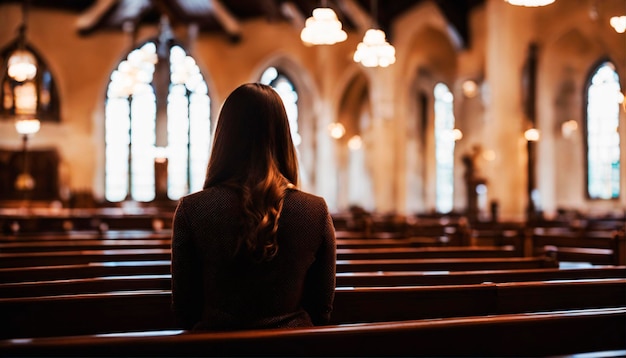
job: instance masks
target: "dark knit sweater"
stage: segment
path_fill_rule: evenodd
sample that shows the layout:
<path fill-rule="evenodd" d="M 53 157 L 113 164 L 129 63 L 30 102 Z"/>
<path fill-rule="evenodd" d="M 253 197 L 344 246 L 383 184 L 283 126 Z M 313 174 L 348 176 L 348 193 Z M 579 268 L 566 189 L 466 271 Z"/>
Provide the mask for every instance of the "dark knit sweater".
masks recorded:
<path fill-rule="evenodd" d="M 325 201 L 321 198 L 298 190 L 287 190 L 278 229 L 278 253 L 270 262 L 254 263 L 242 257 L 234 255 L 240 223 L 238 218 L 239 206 L 236 192 L 224 187 L 214 187 L 186 196 L 180 200 L 174 217 L 172 243 L 172 307 L 177 318 L 185 329 L 202 329 L 223 330 L 253 328 L 294 327 L 326 324 L 329 320 L 334 297 L 336 252 L 334 229 Z"/>

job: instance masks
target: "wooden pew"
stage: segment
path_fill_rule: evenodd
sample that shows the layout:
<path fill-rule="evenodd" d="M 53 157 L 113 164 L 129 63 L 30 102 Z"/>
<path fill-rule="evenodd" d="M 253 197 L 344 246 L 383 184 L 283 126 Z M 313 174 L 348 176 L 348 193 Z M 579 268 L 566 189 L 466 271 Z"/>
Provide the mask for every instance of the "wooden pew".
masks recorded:
<path fill-rule="evenodd" d="M 364 260 L 337 260 L 336 272 L 367 272 L 390 271 L 459 271 L 482 270 L 515 269 L 524 269 L 539 268 L 558 267 L 558 262 L 549 256 L 542 256 L 538 257 L 530 257 L 490 258 L 443 258 L 421 259 L 386 259 Z"/>
<path fill-rule="evenodd" d="M 337 273 L 336 282 L 337 287 L 360 287 L 383 286 L 405 286 L 477 284 L 485 282 L 503 283 L 508 282 L 563 280 L 612 278 L 626 278 L 626 266 L 597 266 L 581 268 L 551 268 L 504 270 L 448 271 L 440 272 L 436 271 L 414 272 L 399 271 L 393 272 L 351 272 Z"/>
<path fill-rule="evenodd" d="M 0 341 L 0 351 L 9 356 L 289 356 L 510 356 L 559 356 L 593 352 L 606 352 L 615 356 L 623 356 L 626 352 L 626 308 L 616 308 L 542 313 L 502 315 L 490 317 L 473 317 L 360 324 L 291 329 L 281 329 L 246 331 L 185 333 L 180 331 L 151 331 L 139 333 Z"/>
<path fill-rule="evenodd" d="M 171 237 L 171 230 L 164 229 L 159 231 L 147 230 L 118 230 L 96 231 L 78 231 L 52 232 L 38 232 L 15 235 L 0 235 L 0 243 L 19 243 L 49 241 L 64 241 L 91 240 L 131 240 L 135 239 L 144 240 L 169 240 Z"/>
<path fill-rule="evenodd" d="M 69 279 L 41 281 L 17 282 L 0 284 L 0 297 L 6 298 L 29 297 L 84 294 L 124 291 L 149 290 L 167 290 L 171 289 L 171 274 L 161 274 L 159 275 L 140 275 L 118 276 L 110 276 L 89 278 Z"/>
<path fill-rule="evenodd" d="M 184 333 L 176 331 L 164 332 L 152 331 L 141 334 L 117 334 L 113 335 L 54 338 L 42 338 L 30 340 L 0 342 L 0 349 L 12 356 L 36 355 L 89 356 L 118 355 L 145 356 L 231 356 L 237 355 L 302 356 L 389 356 L 393 355 L 410 356 L 534 356 L 561 355 L 602 351 L 615 354 L 625 354 L 624 329 L 617 325 L 625 316 L 624 309 L 612 309 L 515 315 L 506 315 L 490 318 L 478 317 L 379 323 L 276 330 L 227 332 Z M 601 340 L 593 339 L 595 333 L 606 337 Z M 485 336 L 492 337 L 489 342 L 484 341 Z"/>
<path fill-rule="evenodd" d="M 626 265 L 626 240 L 623 231 L 585 231 L 581 232 L 555 229 L 535 228 L 531 235 L 527 235 L 525 246 L 533 249 L 531 254 L 544 251 L 548 247 L 556 251 L 560 261 L 588 262 L 594 264 L 607 265 L 611 264 L 616 265 Z"/>
<path fill-rule="evenodd" d="M 444 248 L 406 248 L 354 249 L 338 249 L 338 270 L 345 271 L 355 267 L 354 271 L 364 271 L 363 267 L 369 267 L 367 271 L 406 270 L 398 267 L 423 266 L 436 267 L 431 269 L 466 270 L 456 266 L 464 266 L 478 268 L 484 265 L 484 269 L 546 267 L 557 264 L 547 256 L 523 258 L 515 257 L 515 251 L 498 248 L 446 247 Z M 69 251 L 47 251 L 0 253 L 0 268 L 35 266 L 47 266 L 81 264 L 95 262 L 120 261 L 143 261 L 166 260 L 171 258 L 171 249 L 143 248 L 141 249 L 79 250 Z M 448 261 L 435 262 L 439 259 Z"/>
<path fill-rule="evenodd" d="M 537 281 L 564 280 L 581 280 L 611 278 L 626 278 L 626 266 L 605 267 L 557 269 L 553 268 L 520 270 L 468 271 L 446 272 L 357 272 L 337 273 L 336 287 L 372 287 L 417 286 L 457 285 L 478 284 L 485 282 L 503 283 L 508 282 Z M 0 284 L 0 297 L 28 297 L 81 294 L 139 290 L 169 290 L 171 286 L 171 275 L 166 274 L 146 275 L 112 276 L 88 278 L 35 281 L 7 283 Z"/>
<path fill-rule="evenodd" d="M 54 257 L 56 265 L 48 266 L 36 266 L 8 267 L 0 268 L 0 283 L 19 282 L 29 281 L 112 276 L 163 274 L 170 272 L 170 261 L 165 259 L 169 255 L 161 250 L 154 249 L 156 253 L 145 253 L 138 257 L 134 254 L 126 253 L 122 256 L 108 255 L 93 255 L 94 262 L 89 262 L 90 256 L 76 257 L 61 255 Z M 558 267 L 558 262 L 549 257 L 540 257 L 522 258 L 514 257 L 512 258 L 478 258 L 406 259 L 372 260 L 338 260 L 336 268 L 338 272 L 421 271 L 462 271 L 485 270 L 520 269 L 545 268 Z M 22 265 L 16 257 L 11 264 L 15 265 Z M 62 264 L 66 260 L 73 262 L 80 262 L 75 264 Z M 35 265 L 39 262 L 33 258 Z"/>
<path fill-rule="evenodd" d="M 405 238 L 399 239 L 379 239 L 375 240 L 365 239 L 337 239 L 336 244 L 337 248 L 357 249 L 360 248 L 382 248 L 405 247 L 411 247 L 411 242 Z"/>
<path fill-rule="evenodd" d="M 469 229 L 469 244 L 478 246 L 489 245 L 498 245 L 496 246 L 511 245 L 516 249 L 520 255 L 524 255 L 524 242 L 526 229 L 524 224 L 515 222 L 490 222 L 486 223 L 472 223 Z"/>
<path fill-rule="evenodd" d="M 50 266 L 63 265 L 82 264 L 96 262 L 119 261 L 146 261 L 169 260 L 171 257 L 171 249 L 114 249 L 110 250 L 95 250 L 73 251 L 35 252 L 0 253 L 0 268 L 32 266 Z"/>
<path fill-rule="evenodd" d="M 442 258 L 494 258 L 515 257 L 519 255 L 512 246 L 448 246 L 446 247 L 424 247 L 420 248 L 406 247 L 378 248 L 337 248 L 337 260 L 362 260 L 385 259 Z"/>
<path fill-rule="evenodd" d="M 52 280 L 114 276 L 143 275 L 150 275 L 169 274 L 171 265 L 170 260 L 161 260 L 159 261 L 123 261 L 97 262 L 85 264 L 69 265 L 47 266 L 16 267 L 10 268 L 0 268 L 0 283 L 19 282 L 46 280 Z"/>
<path fill-rule="evenodd" d="M 0 243 L 0 253 L 17 253 L 40 252 L 67 251 L 76 251 L 126 249 L 171 249 L 171 239 L 108 239 L 76 240 L 71 240 L 59 240 L 55 241 L 51 240 L 29 241 L 23 242 L 6 242 Z"/>
<path fill-rule="evenodd" d="M 512 246 L 460 246 L 432 247 L 411 247 L 410 241 L 400 241 L 392 244 L 387 242 L 381 243 L 371 242 L 376 240 L 359 240 L 366 241 L 372 244 L 359 244 L 355 245 L 338 243 L 337 259 L 424 258 L 435 257 L 439 258 L 448 257 L 513 257 L 518 255 Z M 22 242 L 0 243 L 0 254 L 15 253 L 37 253 L 71 251 L 117 250 L 136 249 L 171 249 L 171 243 L 169 239 L 163 240 L 149 239 L 145 240 L 135 239 L 102 239 L 100 240 L 65 240 L 57 241 L 47 240 Z"/>
<path fill-rule="evenodd" d="M 507 283 L 486 283 L 473 285 L 416 286 L 412 287 L 373 287 L 337 288 L 333 314 L 331 318 L 333 323 L 373 322 L 410 319 L 478 315 L 487 315 L 555 310 L 626 306 L 626 279 L 598 279 L 596 280 L 549 281 Z"/>
<path fill-rule="evenodd" d="M 77 209 L 55 208 L 41 208 L 17 209 L 13 210 L 4 208 L 0 210 L 0 231 L 9 234 L 15 234 L 45 232 L 61 232 L 75 230 L 87 230 L 110 229 L 126 230 L 128 229 L 159 230 L 163 228 L 171 228 L 174 208 L 165 210 L 154 208 L 111 208 Z"/>
<path fill-rule="evenodd" d="M 121 231 L 112 236 L 112 232 L 100 233 L 95 232 L 91 233 L 76 232 L 57 234 L 47 234 L 13 237 L 0 237 L 0 252 L 25 252 L 39 250 L 44 251 L 61 251 L 64 247 L 73 248 L 85 246 L 84 250 L 97 249 L 99 244 L 105 246 L 112 245 L 123 245 L 123 243 L 138 245 L 145 243 L 149 245 L 151 241 L 162 243 L 171 243 L 171 233 L 141 232 L 137 231 L 125 232 Z M 337 248 L 355 249 L 364 248 L 382 248 L 447 246 L 438 238 L 423 238 L 400 238 L 362 239 L 336 239 Z"/>
<path fill-rule="evenodd" d="M 499 284 L 489 283 L 474 285 L 398 287 L 337 288 L 331 321 L 335 324 L 435 318 L 459 316 L 475 316 L 526 312 L 624 306 L 626 301 L 626 279 L 603 279 L 599 280 L 586 280 L 543 282 L 530 282 Z M 0 314 L 3 323 L 0 327 L 0 339 L 8 338 L 56 336 L 156 329 L 177 329 L 170 310 L 170 292 L 147 290 L 77 295 L 11 298 L 0 299 Z"/>

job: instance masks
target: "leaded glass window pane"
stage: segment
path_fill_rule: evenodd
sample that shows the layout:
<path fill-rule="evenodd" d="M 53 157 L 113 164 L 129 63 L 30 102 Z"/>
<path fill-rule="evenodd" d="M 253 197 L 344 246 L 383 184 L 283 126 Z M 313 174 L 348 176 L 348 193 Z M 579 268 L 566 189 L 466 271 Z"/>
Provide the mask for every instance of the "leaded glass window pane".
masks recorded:
<path fill-rule="evenodd" d="M 435 115 L 435 142 L 436 164 L 436 212 L 445 213 L 451 212 L 453 208 L 454 170 L 454 151 L 455 143 L 453 133 L 455 122 L 453 110 L 453 96 L 448 87 L 442 83 L 438 83 L 434 89 L 434 93 L 435 103 L 434 107 Z"/>
<path fill-rule="evenodd" d="M 588 89 L 587 120 L 587 158 L 588 194 L 591 199 L 607 199 L 618 198 L 620 193 L 620 138 L 618 130 L 619 120 L 620 100 L 624 100 L 620 92 L 619 78 L 612 63 L 603 63 L 592 76 Z"/>

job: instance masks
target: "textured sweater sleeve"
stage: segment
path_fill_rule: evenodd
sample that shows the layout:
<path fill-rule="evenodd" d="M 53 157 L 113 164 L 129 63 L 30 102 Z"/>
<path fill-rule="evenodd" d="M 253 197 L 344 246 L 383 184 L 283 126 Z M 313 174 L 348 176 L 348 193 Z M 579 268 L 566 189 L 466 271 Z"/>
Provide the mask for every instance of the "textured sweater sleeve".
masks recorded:
<path fill-rule="evenodd" d="M 321 325 L 328 324 L 332 312 L 335 293 L 336 275 L 336 245 L 334 228 L 331 217 L 324 202 L 325 212 L 323 216 L 322 231 L 321 230 L 322 242 L 316 255 L 316 258 L 309 271 L 306 282 L 304 305 L 315 325 Z"/>
<path fill-rule="evenodd" d="M 172 258 L 171 262 L 172 286 L 172 309 L 178 323 L 185 329 L 191 329 L 196 322 L 200 319 L 202 298 L 201 269 L 196 257 L 191 229 L 187 220 L 185 213 L 185 203 L 182 198 L 177 208 L 174 216 L 172 238 Z"/>

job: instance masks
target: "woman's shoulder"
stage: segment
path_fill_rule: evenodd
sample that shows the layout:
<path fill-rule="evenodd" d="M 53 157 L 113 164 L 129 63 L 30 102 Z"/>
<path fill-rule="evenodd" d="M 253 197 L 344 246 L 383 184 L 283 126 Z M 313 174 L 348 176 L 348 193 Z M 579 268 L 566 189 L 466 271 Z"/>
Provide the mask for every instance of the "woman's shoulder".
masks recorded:
<path fill-rule="evenodd" d="M 285 198 L 286 202 L 284 203 L 292 203 L 300 206 L 304 206 L 308 207 L 312 209 L 317 209 L 321 210 L 326 211 L 328 210 L 326 202 L 324 198 L 320 196 L 307 192 L 294 188 L 288 188 L 288 194 Z"/>
<path fill-rule="evenodd" d="M 180 200 L 181 204 L 183 202 L 187 205 L 215 204 L 221 202 L 231 202 L 236 194 L 233 190 L 226 187 L 220 186 L 215 186 L 185 195 Z"/>

